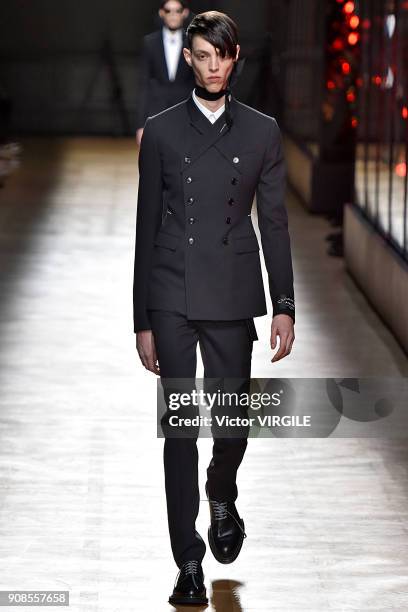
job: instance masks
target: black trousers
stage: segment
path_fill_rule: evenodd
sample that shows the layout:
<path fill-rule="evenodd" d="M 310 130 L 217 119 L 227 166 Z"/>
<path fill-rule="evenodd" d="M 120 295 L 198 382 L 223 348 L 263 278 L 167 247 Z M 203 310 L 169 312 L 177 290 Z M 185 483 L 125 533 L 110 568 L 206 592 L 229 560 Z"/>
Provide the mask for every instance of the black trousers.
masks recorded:
<path fill-rule="evenodd" d="M 196 351 L 199 344 L 204 367 L 204 378 L 214 379 L 228 377 L 228 391 L 233 391 L 233 377 L 237 377 L 238 391 L 249 391 L 253 342 L 258 339 L 253 319 L 225 321 L 188 320 L 185 315 L 168 311 L 150 310 L 149 314 L 159 362 L 161 380 L 168 378 L 188 378 L 195 379 L 197 362 Z M 196 437 L 165 437 L 163 453 L 168 522 L 171 546 L 175 562 L 180 567 L 185 561 L 193 559 L 202 560 L 206 551 L 206 545 L 194 526 L 199 510 L 200 497 L 198 481 L 198 453 Z M 248 429 L 242 437 L 214 437 L 212 458 L 207 469 L 207 482 L 209 495 L 212 499 L 236 501 L 238 494 L 236 483 L 237 471 L 246 450 Z"/>

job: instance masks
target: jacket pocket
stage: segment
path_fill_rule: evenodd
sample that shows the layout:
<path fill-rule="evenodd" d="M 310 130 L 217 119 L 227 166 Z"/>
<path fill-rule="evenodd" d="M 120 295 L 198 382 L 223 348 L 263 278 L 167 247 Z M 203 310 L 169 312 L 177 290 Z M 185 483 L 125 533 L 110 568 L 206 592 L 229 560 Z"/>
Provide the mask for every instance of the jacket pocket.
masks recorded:
<path fill-rule="evenodd" d="M 176 250 L 182 236 L 177 236 L 163 231 L 159 231 L 155 238 L 154 245 L 167 248 L 174 251 Z"/>
<path fill-rule="evenodd" d="M 251 235 L 242 237 L 234 237 L 234 248 L 235 252 L 240 253 L 245 253 L 255 251 L 259 251 L 259 246 L 257 238 L 255 234 Z"/>

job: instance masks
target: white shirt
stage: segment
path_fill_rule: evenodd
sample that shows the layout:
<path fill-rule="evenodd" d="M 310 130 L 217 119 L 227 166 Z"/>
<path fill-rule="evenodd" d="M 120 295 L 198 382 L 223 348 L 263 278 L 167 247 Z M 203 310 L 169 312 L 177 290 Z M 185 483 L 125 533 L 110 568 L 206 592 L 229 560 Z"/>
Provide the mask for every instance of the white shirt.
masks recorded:
<path fill-rule="evenodd" d="M 192 96 L 197 106 L 204 114 L 210 121 L 212 123 L 214 123 L 220 116 L 224 111 L 225 109 L 225 104 L 221 106 L 218 110 L 214 112 L 210 110 L 201 103 L 199 102 L 197 97 L 195 93 L 195 89 L 193 89 Z"/>
<path fill-rule="evenodd" d="M 183 32 L 182 27 L 174 32 L 165 26 L 163 26 L 162 29 L 163 39 L 165 55 L 169 78 L 169 79 L 174 81 L 183 44 Z"/>

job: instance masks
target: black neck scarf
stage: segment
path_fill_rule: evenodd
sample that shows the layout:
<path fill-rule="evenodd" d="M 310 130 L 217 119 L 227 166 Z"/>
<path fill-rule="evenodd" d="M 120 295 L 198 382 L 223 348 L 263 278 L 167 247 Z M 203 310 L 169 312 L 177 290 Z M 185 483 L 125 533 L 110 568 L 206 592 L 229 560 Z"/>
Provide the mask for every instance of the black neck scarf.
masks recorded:
<path fill-rule="evenodd" d="M 242 58 L 234 63 L 233 69 L 230 75 L 225 88 L 217 92 L 210 92 L 205 88 L 195 84 L 195 91 L 197 96 L 207 100 L 215 101 L 225 95 L 225 119 L 229 130 L 233 122 L 230 107 L 232 92 L 232 88 L 237 81 L 243 69 L 245 62 L 245 58 Z"/>

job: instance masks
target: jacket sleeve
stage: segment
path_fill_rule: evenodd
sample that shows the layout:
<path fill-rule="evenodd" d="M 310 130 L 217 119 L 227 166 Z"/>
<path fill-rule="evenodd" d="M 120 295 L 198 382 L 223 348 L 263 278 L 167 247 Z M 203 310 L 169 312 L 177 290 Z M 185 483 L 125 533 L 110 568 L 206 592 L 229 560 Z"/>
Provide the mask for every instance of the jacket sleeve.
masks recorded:
<path fill-rule="evenodd" d="M 134 332 L 151 329 L 150 322 L 146 311 L 148 284 L 155 237 L 162 220 L 162 184 L 161 163 L 156 136 L 150 117 L 146 122 L 140 148 L 138 161 L 139 179 L 136 226 L 134 268 L 133 289 L 133 304 Z"/>
<path fill-rule="evenodd" d="M 140 65 L 138 83 L 138 99 L 139 97 L 137 113 L 137 129 L 143 128 L 148 115 L 148 91 L 150 79 L 150 64 L 147 40 L 144 37 L 140 58 Z"/>
<path fill-rule="evenodd" d="M 272 118 L 268 144 L 265 154 L 256 193 L 257 212 L 263 252 L 268 276 L 269 288 L 273 309 L 273 316 L 280 314 L 289 314 L 295 322 L 295 309 L 293 279 L 293 273 L 287 211 L 285 204 L 286 180 L 286 168 L 283 151 L 282 135 L 276 120 Z"/>

